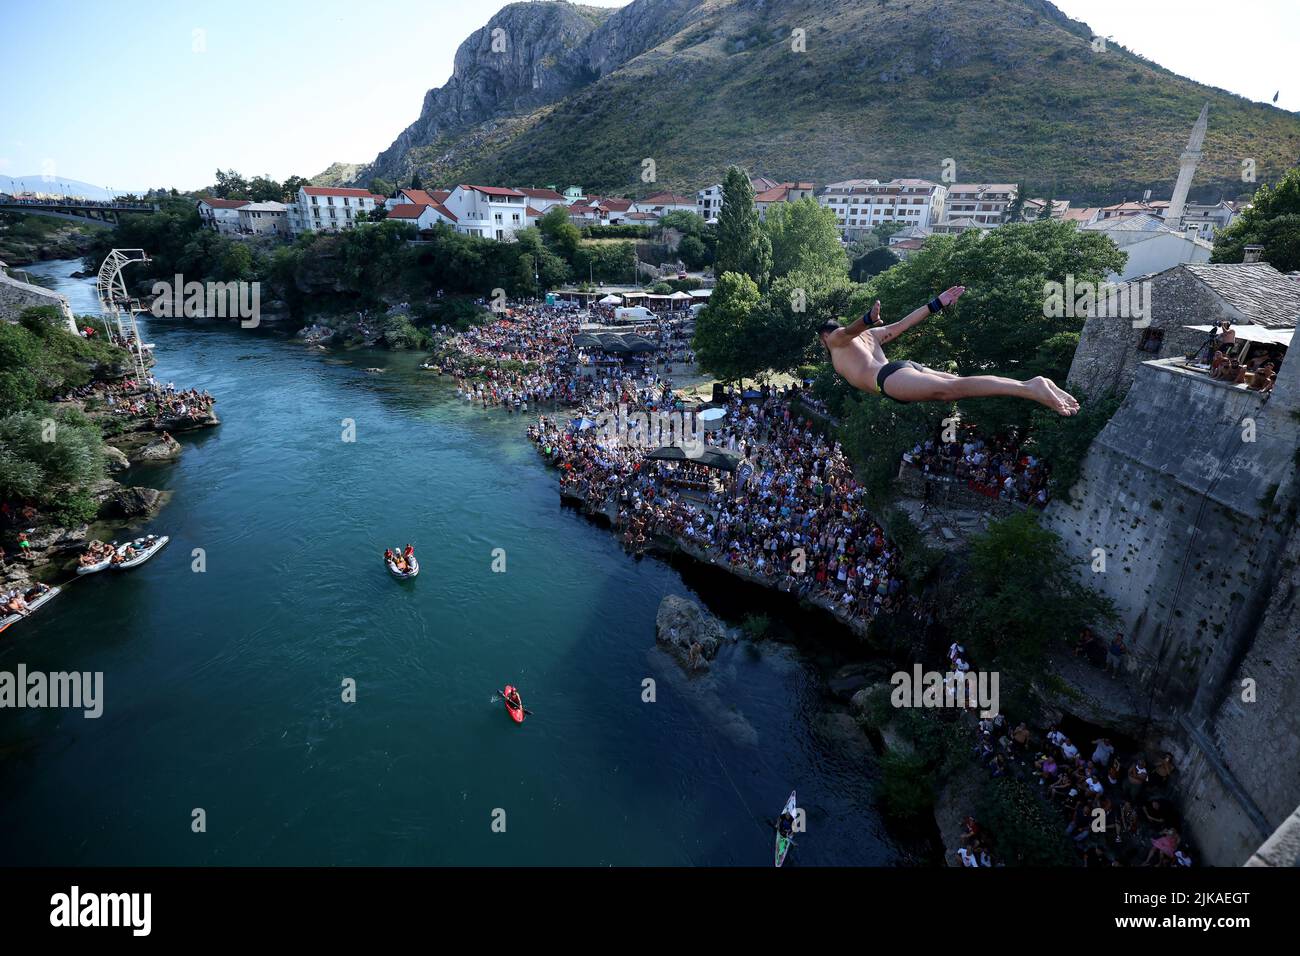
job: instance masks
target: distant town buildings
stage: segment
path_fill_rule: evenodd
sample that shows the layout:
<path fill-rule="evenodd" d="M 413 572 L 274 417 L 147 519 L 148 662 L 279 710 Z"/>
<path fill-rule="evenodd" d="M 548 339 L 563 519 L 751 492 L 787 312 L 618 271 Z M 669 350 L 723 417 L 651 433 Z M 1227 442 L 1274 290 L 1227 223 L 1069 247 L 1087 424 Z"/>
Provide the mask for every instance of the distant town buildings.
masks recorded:
<path fill-rule="evenodd" d="M 358 222 L 368 220 L 375 207 L 384 205 L 384 197 L 375 196 L 365 189 L 336 187 L 302 186 L 295 202 L 287 206 L 287 222 L 290 235 L 295 236 L 308 231 L 336 233 L 352 229 Z"/>
<path fill-rule="evenodd" d="M 249 204 L 248 200 L 233 200 L 213 198 L 203 198 L 198 201 L 197 207 L 202 225 L 223 234 L 232 235 L 239 233 L 239 209 Z"/>
<path fill-rule="evenodd" d="M 855 241 L 885 222 L 896 222 L 930 231 L 943 217 L 949 191 L 943 186 L 926 180 L 908 178 L 881 182 L 875 179 L 852 179 L 830 184 L 823 188 L 817 198 L 820 204 L 834 211 L 841 236 L 847 242 Z"/>
<path fill-rule="evenodd" d="M 245 203 L 236 210 L 238 219 L 238 230 L 240 234 L 253 236 L 264 235 L 276 235 L 285 236 L 289 235 L 288 218 L 288 208 L 286 204 L 274 201 Z"/>

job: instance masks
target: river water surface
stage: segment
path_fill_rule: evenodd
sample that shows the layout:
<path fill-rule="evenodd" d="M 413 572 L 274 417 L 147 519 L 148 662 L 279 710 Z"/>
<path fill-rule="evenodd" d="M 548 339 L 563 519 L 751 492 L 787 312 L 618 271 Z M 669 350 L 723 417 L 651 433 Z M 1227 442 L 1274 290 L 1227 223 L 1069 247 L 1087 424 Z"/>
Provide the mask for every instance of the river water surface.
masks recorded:
<path fill-rule="evenodd" d="M 672 566 L 625 556 L 614 536 L 559 504 L 555 477 L 526 442 L 522 417 L 465 407 L 448 383 L 416 369 L 420 356 L 380 352 L 324 353 L 239 325 L 154 321 L 144 334 L 157 348 L 157 378 L 214 393 L 222 426 L 190 437 L 178 464 L 132 470 L 125 480 L 175 492 L 171 503 L 143 528 L 172 536 L 170 547 L 136 571 L 86 577 L 0 638 L 0 670 L 102 671 L 105 703 L 99 720 L 56 710 L 0 711 L 0 862 L 30 864 L 394 864 L 771 865 L 772 835 L 764 826 L 795 787 L 809 819 L 790 864 L 894 864 L 901 857 L 874 807 L 875 762 L 822 737 L 815 722 L 829 706 L 818 668 L 799 649 L 772 641 L 728 645 L 707 676 L 688 679 L 654 647 L 654 611 L 667 593 L 701 597 Z M 69 296 L 77 312 L 95 312 L 93 284 L 69 278 L 79 262 L 40 263 L 26 270 Z M 398 583 L 382 567 L 382 549 L 414 541 L 423 567 L 418 580 Z M 519 685 L 534 716 L 516 727 L 492 695 L 506 681 Z M 357 681 L 356 703 L 340 699 L 344 678 Z M 206 833 L 191 831 L 194 809 L 206 812 Z M 497 548 L 505 550 L 506 573 L 490 569 Z M 656 681 L 655 702 L 642 701 L 645 679 Z M 355 442 L 342 441 L 345 418 L 355 423 Z M 195 548 L 204 552 L 206 571 L 193 571 Z"/>

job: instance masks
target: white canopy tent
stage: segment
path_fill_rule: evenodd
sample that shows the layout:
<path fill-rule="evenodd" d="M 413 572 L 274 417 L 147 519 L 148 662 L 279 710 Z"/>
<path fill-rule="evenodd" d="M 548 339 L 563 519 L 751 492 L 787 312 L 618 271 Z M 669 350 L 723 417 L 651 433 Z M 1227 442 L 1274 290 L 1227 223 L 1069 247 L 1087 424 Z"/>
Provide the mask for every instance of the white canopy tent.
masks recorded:
<path fill-rule="evenodd" d="M 609 294 L 597 301 L 599 305 L 616 305 L 621 304 L 623 300 L 619 295 Z"/>
<path fill-rule="evenodd" d="M 1295 329 L 1277 329 L 1256 325 L 1235 325 L 1230 328 L 1235 332 L 1237 339 L 1260 344 L 1290 346 L 1293 335 Z M 1208 334 L 1218 331 L 1218 327 L 1211 325 L 1187 325 L 1183 328 Z"/>

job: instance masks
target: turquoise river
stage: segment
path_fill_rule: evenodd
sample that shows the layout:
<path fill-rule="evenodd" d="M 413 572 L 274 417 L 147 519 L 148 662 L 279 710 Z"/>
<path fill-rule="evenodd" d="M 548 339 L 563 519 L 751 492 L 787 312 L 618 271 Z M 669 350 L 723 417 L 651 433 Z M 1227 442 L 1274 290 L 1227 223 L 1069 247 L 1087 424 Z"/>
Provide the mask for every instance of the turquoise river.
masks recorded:
<path fill-rule="evenodd" d="M 0 670 L 103 672 L 105 712 L 97 720 L 59 709 L 0 711 L 0 863 L 168 865 L 771 865 L 773 835 L 765 826 L 795 787 L 809 817 L 790 864 L 895 865 L 911 856 L 886 831 L 874 799 L 880 773 L 869 753 L 826 737 L 822 715 L 837 708 L 823 686 L 840 635 L 790 632 L 825 627 L 815 619 L 772 612 L 785 639 L 729 644 L 706 676 L 689 679 L 654 646 L 654 615 L 663 595 L 693 595 L 733 624 L 764 597 L 715 571 L 628 557 L 612 534 L 559 503 L 556 480 L 524 438 L 525 418 L 467 407 L 449 383 L 418 370 L 415 354 L 311 351 L 281 335 L 224 323 L 153 322 L 145 330 L 158 351 L 157 378 L 212 391 L 223 425 L 190 438 L 178 463 L 132 470 L 125 481 L 171 491 L 172 501 L 142 529 L 171 535 L 171 545 L 142 568 L 77 580 L 38 614 L 0 637 Z M 27 271 L 68 295 L 78 312 L 95 312 L 92 285 L 69 277 L 79 262 L 40 263 Z M 393 580 L 379 561 L 383 547 L 412 541 L 422 559 L 422 575 L 412 583 Z M 534 716 L 517 727 L 491 695 L 505 682 L 518 683 Z M 344 679 L 356 680 L 357 701 L 342 701 Z M 506 572 L 492 572 L 492 554 L 504 548 Z M 206 833 L 190 827 L 196 807 L 206 814 Z M 655 701 L 642 700 L 645 679 L 655 680 Z M 355 442 L 343 441 L 344 419 L 355 422 Z M 505 832 L 493 832 L 497 810 L 504 811 Z M 207 569 L 193 570 L 199 548 Z"/>

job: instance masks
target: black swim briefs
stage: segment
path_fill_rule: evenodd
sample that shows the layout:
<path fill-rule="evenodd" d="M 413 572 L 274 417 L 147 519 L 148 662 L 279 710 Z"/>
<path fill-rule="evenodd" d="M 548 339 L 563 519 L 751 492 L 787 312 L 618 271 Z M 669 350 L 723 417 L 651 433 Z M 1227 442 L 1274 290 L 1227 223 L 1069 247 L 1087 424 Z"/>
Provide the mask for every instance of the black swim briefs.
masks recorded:
<path fill-rule="evenodd" d="M 907 404 L 906 400 L 901 400 L 889 395 L 885 390 L 884 385 L 887 378 L 900 368 L 909 367 L 920 370 L 925 370 L 924 365 L 908 360 L 890 362 L 881 367 L 877 376 L 877 386 L 879 394 L 901 404 Z"/>

